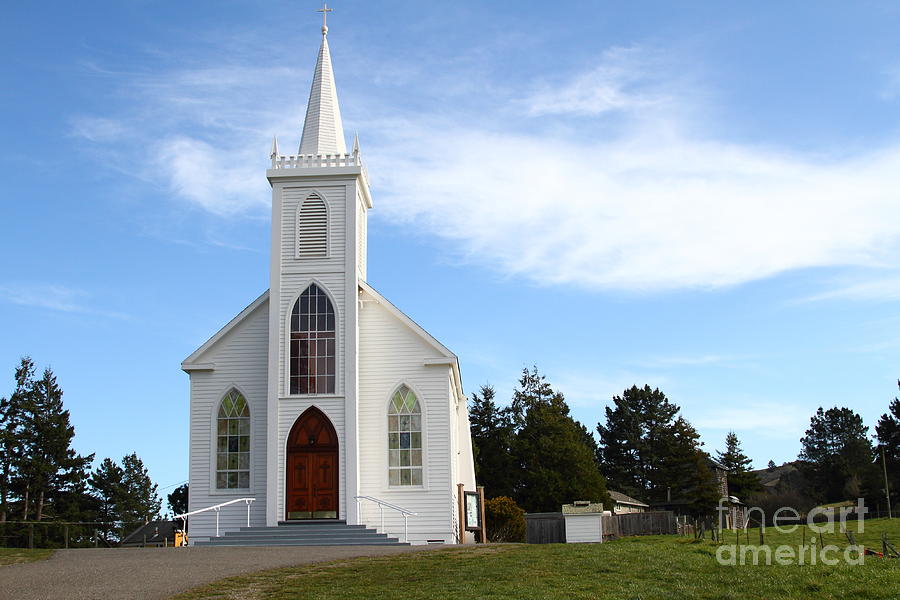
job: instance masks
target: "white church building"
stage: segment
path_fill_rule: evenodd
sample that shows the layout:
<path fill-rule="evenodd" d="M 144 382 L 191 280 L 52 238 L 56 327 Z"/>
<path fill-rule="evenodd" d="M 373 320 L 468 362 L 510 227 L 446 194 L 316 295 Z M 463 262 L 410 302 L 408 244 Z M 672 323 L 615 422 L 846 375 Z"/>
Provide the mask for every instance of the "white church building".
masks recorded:
<path fill-rule="evenodd" d="M 234 501 L 238 502 L 189 517 L 191 542 L 216 537 L 217 519 L 220 535 L 244 527 L 276 527 L 280 523 L 305 521 L 360 524 L 402 535 L 405 515 L 384 503 L 407 510 L 409 542 L 460 543 L 458 489 L 476 490 L 467 405 L 457 357 L 367 282 L 367 214 L 374 204 L 357 142 L 347 151 L 324 25 L 298 155 L 281 156 L 274 141 L 267 177 L 272 189 L 270 287 L 180 365 L 190 376 L 189 512 Z"/>

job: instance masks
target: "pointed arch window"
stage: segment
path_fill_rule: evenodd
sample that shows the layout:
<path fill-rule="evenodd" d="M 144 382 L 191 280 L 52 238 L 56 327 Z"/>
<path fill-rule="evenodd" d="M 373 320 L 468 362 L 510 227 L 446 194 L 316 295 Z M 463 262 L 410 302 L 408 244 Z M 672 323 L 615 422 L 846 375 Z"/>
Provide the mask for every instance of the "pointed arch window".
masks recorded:
<path fill-rule="evenodd" d="M 221 401 L 217 415 L 216 489 L 238 489 L 250 487 L 250 415 L 248 402 L 238 390 L 231 389 Z"/>
<path fill-rule="evenodd" d="M 290 343 L 290 394 L 335 394 L 336 368 L 335 312 L 329 297 L 315 284 L 311 284 L 298 299 L 294 306 L 291 314 Z"/>
<path fill-rule="evenodd" d="M 323 199 L 315 193 L 305 199 L 299 208 L 297 216 L 297 258 L 322 258 L 327 257 L 327 207 Z"/>
<path fill-rule="evenodd" d="M 389 484 L 395 486 L 422 485 L 423 479 L 422 456 L 422 418 L 420 404 L 414 392 L 407 385 L 401 385 L 391 398 L 388 411 Z"/>

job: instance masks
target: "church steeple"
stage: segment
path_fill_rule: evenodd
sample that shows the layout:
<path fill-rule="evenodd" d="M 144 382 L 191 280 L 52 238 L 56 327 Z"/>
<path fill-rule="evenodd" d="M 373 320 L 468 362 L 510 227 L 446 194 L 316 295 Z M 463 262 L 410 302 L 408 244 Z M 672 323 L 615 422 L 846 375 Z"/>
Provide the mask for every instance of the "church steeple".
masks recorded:
<path fill-rule="evenodd" d="M 332 68 L 327 36 L 328 28 L 323 20 L 322 39 L 312 83 L 299 150 L 300 155 L 346 154 L 347 151 Z M 323 17 L 330 9 L 326 7 L 323 11 Z"/>

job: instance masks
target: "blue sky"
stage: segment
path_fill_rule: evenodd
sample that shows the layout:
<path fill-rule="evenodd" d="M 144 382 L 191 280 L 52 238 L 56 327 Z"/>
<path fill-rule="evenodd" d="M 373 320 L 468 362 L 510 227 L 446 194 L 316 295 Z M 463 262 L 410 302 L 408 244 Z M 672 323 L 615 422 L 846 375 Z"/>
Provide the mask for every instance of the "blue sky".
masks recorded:
<path fill-rule="evenodd" d="M 577 418 L 594 427 L 612 395 L 636 383 L 661 387 L 699 429 L 708 449 L 722 448 L 726 430 L 735 429 L 757 466 L 794 459 L 809 418 L 817 406 L 852 406 L 872 426 L 894 395 L 900 348 L 900 7 L 890 2 L 753 3 L 575 2 L 560 6 L 534 2 L 366 2 L 335 0 L 329 36 L 346 132 L 358 131 L 377 206 L 370 214 L 369 282 L 460 355 L 467 392 L 489 381 L 506 400 L 522 367 L 536 364 L 567 397 Z M 57 372 L 76 428 L 76 448 L 103 457 L 138 452 L 162 487 L 187 477 L 188 380 L 178 363 L 267 287 L 270 194 L 264 173 L 272 134 L 289 153 L 298 142 L 319 39 L 317 2 L 128 2 L 13 4 L 0 25 L 0 169 L 4 224 L 0 247 L 0 370 L 4 395 L 13 389 L 12 369 L 24 353 Z"/>

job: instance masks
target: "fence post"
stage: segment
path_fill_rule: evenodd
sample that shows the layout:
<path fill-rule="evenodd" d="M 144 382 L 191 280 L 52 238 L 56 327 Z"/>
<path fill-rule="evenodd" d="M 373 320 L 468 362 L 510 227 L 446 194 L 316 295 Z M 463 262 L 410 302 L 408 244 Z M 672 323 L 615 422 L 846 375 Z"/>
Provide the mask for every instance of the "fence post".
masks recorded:
<path fill-rule="evenodd" d="M 94 535 L 94 547 L 96 548 L 98 547 L 99 539 L 99 534 L 98 529 L 95 528 Z"/>
<path fill-rule="evenodd" d="M 69 537 L 69 527 L 67 523 L 65 526 L 64 524 L 64 548 L 68 549 Z"/>
<path fill-rule="evenodd" d="M 34 548 L 34 524 L 30 524 L 29 527 L 29 539 L 28 546 L 29 550 Z"/>

